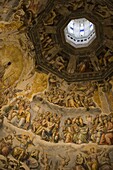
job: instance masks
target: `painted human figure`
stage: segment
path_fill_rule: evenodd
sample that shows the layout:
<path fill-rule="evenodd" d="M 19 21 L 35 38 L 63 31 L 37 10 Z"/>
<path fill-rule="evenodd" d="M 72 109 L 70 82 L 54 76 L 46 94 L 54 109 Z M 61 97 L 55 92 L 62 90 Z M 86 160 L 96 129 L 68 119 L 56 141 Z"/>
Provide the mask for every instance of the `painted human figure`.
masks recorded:
<path fill-rule="evenodd" d="M 95 148 L 91 148 L 89 154 L 87 158 L 87 165 L 89 170 L 97 170 L 98 168 L 98 159 L 97 154 Z"/>
<path fill-rule="evenodd" d="M 105 130 L 102 134 L 100 141 L 100 144 L 105 144 L 112 145 L 113 143 L 113 119 L 109 120 L 104 120 L 105 126 Z"/>
<path fill-rule="evenodd" d="M 99 61 L 94 51 L 90 56 L 90 59 L 93 66 L 95 70 L 95 71 L 99 71 L 100 70 Z"/>

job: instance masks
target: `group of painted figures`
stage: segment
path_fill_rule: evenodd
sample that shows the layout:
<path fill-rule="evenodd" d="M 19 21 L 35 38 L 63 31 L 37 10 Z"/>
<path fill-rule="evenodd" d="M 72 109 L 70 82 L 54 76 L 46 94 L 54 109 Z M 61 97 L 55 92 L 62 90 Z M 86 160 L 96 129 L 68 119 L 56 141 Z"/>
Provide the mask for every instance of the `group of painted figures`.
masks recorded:
<path fill-rule="evenodd" d="M 56 88 L 54 88 L 49 91 L 45 92 L 45 96 L 47 100 L 51 103 L 58 104 L 56 105 L 67 107 L 72 107 L 76 108 L 83 107 L 87 109 L 87 110 L 91 107 L 96 107 L 96 105 L 91 97 L 89 97 L 85 96 L 85 93 L 79 94 L 75 94 L 77 93 L 73 90 L 69 92 L 64 91 L 66 90 L 61 90 L 55 87 Z"/>
<path fill-rule="evenodd" d="M 112 41 L 113 33 L 112 26 L 111 22 L 113 17 L 112 6 L 107 6 L 105 2 L 101 1 L 90 0 L 86 0 L 82 1 L 83 0 L 77 1 L 72 1 L 69 1 L 62 4 L 62 2 L 56 3 L 55 4 L 51 10 L 49 12 L 47 16 L 46 14 L 43 20 L 43 24 L 42 25 L 42 21 L 39 26 L 40 27 L 42 28 L 39 30 L 40 41 L 41 43 L 42 57 L 47 60 L 47 62 L 48 66 L 60 72 L 71 74 L 76 73 L 94 72 L 105 71 L 113 61 L 113 39 Z M 61 18 L 67 15 L 76 10 L 79 9 L 87 11 L 88 13 L 92 12 L 99 16 L 103 18 L 103 21 L 106 28 L 104 30 L 104 39 L 102 43 L 103 45 L 103 51 L 102 49 L 100 53 L 91 52 L 90 54 L 86 54 L 86 56 L 84 56 L 84 59 L 80 59 L 81 56 L 77 54 L 70 54 L 64 53 L 64 52 L 60 46 L 53 38 L 56 33 L 55 27 L 56 27 L 58 23 L 63 19 Z"/>
<path fill-rule="evenodd" d="M 60 123 L 61 119 L 60 121 L 61 116 L 56 114 L 52 114 L 51 112 L 47 112 L 45 113 L 39 114 L 37 118 L 35 119 L 34 120 L 32 125 L 32 129 L 35 134 L 40 135 L 42 139 L 48 141 L 57 143 L 58 142 L 60 138 L 59 133 Z"/>
<path fill-rule="evenodd" d="M 21 97 L 18 98 L 11 102 L 9 106 L 5 108 L 4 109 L 5 116 L 6 116 L 9 122 L 16 126 L 20 128 L 27 129 L 29 128 L 31 119 L 30 106 L 30 101 L 25 98 L 21 96 Z"/>
<path fill-rule="evenodd" d="M 7 169 L 10 170 L 14 169 L 17 170 L 31 170 L 35 169 L 40 170 L 62 170 L 66 168 L 76 170 L 112 170 L 113 166 L 112 158 L 113 154 L 113 150 L 111 149 L 106 150 L 105 148 L 101 149 L 93 147 L 90 146 L 90 149 L 80 150 L 80 151 L 76 153 L 76 149 L 71 150 L 71 155 L 73 152 L 74 156 L 75 157 L 71 157 L 70 152 L 66 152 L 66 153 L 65 157 L 62 153 L 56 153 L 57 156 L 55 161 L 51 156 L 50 153 L 45 150 L 44 150 L 43 146 L 38 146 L 37 148 L 34 144 L 34 140 L 28 135 L 14 133 L 1 138 L 0 143 L 0 169 L 3 170 Z M 14 139 L 18 144 L 19 145 L 16 144 L 15 146 Z"/>
<path fill-rule="evenodd" d="M 106 144 L 113 145 L 113 114 L 107 115 L 98 115 L 93 118 L 92 116 L 87 116 L 84 122 L 83 117 L 79 116 L 75 118 L 69 118 L 65 119 L 63 126 L 63 131 L 59 132 L 60 121 L 62 117 L 54 113 L 54 114 L 48 112 L 44 113 L 38 114 L 38 116 L 33 122 L 33 131 L 36 135 L 30 134 L 31 132 L 26 133 L 26 131 L 18 132 L 13 129 L 8 132 L 9 128 L 5 131 L 9 133 L 3 137 L 1 135 L 0 142 L 0 169 L 3 170 L 7 169 L 10 170 L 14 169 L 18 170 L 31 170 L 35 169 L 40 170 L 46 169 L 44 170 L 62 170 L 66 168 L 76 170 L 112 170 L 113 166 L 113 148 L 102 148 L 96 147 L 91 144 L 90 143 L 89 148 L 84 148 L 82 147 L 79 151 L 69 145 L 69 149 L 67 152 L 61 145 L 57 147 L 57 145 L 51 146 L 48 145 L 48 152 L 44 146 L 40 144 L 38 146 L 36 143 L 37 139 L 37 135 L 41 136 L 42 139 L 47 141 L 59 143 L 60 133 L 63 137 L 64 142 L 75 142 L 75 139 L 77 144 L 81 144 L 82 142 L 86 143 L 89 136 L 90 141 L 96 142 L 99 144 Z M 3 126 L 2 123 L 0 127 L 2 132 L 5 127 L 5 123 Z M 52 146 L 57 152 L 52 151 Z M 96 130 L 96 136 L 94 132 L 95 132 Z M 49 147 L 51 148 L 49 151 Z"/>
<path fill-rule="evenodd" d="M 81 88 L 81 84 L 77 83 L 65 84 L 67 82 L 61 81 L 63 80 L 57 78 L 56 76 L 50 75 L 48 81 L 48 86 L 47 90 L 45 90 L 44 94 L 44 98 L 51 103 L 53 103 L 60 106 L 69 107 L 77 108 L 82 107 L 86 108 L 88 111 L 90 107 L 96 107 L 96 104 L 93 99 L 93 95 L 96 90 L 98 85 L 94 82 L 92 83 L 90 82 L 82 84 L 82 86 Z"/>
<path fill-rule="evenodd" d="M 52 50 L 53 44 L 52 40 L 48 35 L 47 37 L 47 41 L 45 41 L 45 37 L 43 37 L 44 41 L 43 43 L 46 43 L 43 46 L 47 48 L 46 50 L 41 53 L 44 54 L 44 58 L 46 58 L 49 62 L 49 66 L 51 66 L 51 68 L 55 68 L 56 69 L 60 72 L 62 72 L 72 74 L 76 72 L 77 73 L 94 72 L 104 71 L 108 68 L 111 63 L 113 63 L 113 53 L 112 49 L 109 48 L 104 46 L 103 50 L 98 56 L 95 52 L 89 55 L 85 56 L 86 57 L 82 60 L 80 60 L 80 56 L 76 55 L 71 55 L 67 57 L 62 52 L 58 53 L 57 54 L 56 56 L 52 57 L 51 56 L 49 53 L 47 56 L 48 47 L 51 52 Z M 110 40 L 106 40 L 106 41 L 110 42 L 109 41 L 113 44 Z M 54 52 L 53 50 L 53 53 L 56 53 L 56 51 Z"/>
<path fill-rule="evenodd" d="M 113 170 L 113 148 L 106 150 L 101 145 L 113 145 L 113 114 L 96 114 L 87 116 L 82 114 L 71 117 L 69 116 L 57 113 L 51 111 L 37 112 L 35 117 L 32 109 L 31 102 L 26 98 L 22 96 L 18 97 L 10 88 L 8 89 L 1 89 L 0 93 L 1 97 L 0 102 L 0 128 L 1 132 L 0 139 L 0 170 L 10 170 L 14 169 L 19 170 L 31 170 L 35 169 L 40 170 L 61 170 L 65 169 L 76 170 Z M 88 110 L 92 107 L 97 107 L 92 97 L 97 87 L 94 82 L 93 86 L 90 84 L 81 88 L 80 85 L 68 86 L 69 89 L 65 89 L 65 82 L 59 82 L 55 77 L 49 77 L 49 87 L 44 93 L 44 97 L 51 103 L 70 108 L 80 108 Z M 6 16 L 5 21 L 11 20 L 15 22 L 20 21 L 24 23 L 18 30 L 18 32 L 25 31 L 26 27 L 31 25 L 32 21 L 38 16 L 37 9 L 39 13 L 44 9 L 42 4 L 38 1 L 32 0 L 26 2 L 20 1 L 16 7 L 16 2 L 10 7 L 10 0 L 4 0 L 3 12 L 3 16 Z M 109 23 L 109 17 L 113 16 L 113 12 L 105 5 L 101 6 L 104 2 L 100 1 L 100 5 L 96 0 L 76 0 L 76 4 L 74 0 L 73 0 L 70 3 L 64 2 L 60 9 L 56 2 L 56 10 L 51 11 L 51 13 L 44 21 L 44 27 L 54 25 L 57 20 L 57 11 L 60 15 L 64 15 L 70 11 L 74 11 L 79 8 L 85 6 L 85 10 L 90 12 L 94 9 L 95 12 L 102 17 L 106 19 L 105 22 Z M 80 73 L 87 72 L 87 68 L 92 71 L 93 70 L 98 71 L 105 68 L 109 64 L 113 62 L 113 56 L 112 47 L 113 49 L 112 30 L 106 39 L 105 46 L 106 46 L 102 54 L 98 56 L 94 55 L 94 60 L 86 61 L 78 61 L 75 70 Z M 50 60 L 49 63 L 52 67 L 53 63 L 60 72 L 66 69 L 68 73 L 74 73 L 69 71 L 69 61 L 61 55 L 57 53 L 56 59 L 52 60 L 50 53 L 55 51 L 54 49 L 59 52 L 59 47 L 52 49 L 53 45 L 52 39 L 47 34 L 43 36 L 43 33 L 41 39 L 44 48 L 43 55 L 45 58 Z M 69 143 L 77 144 L 77 148 L 82 144 L 98 144 L 98 148 L 101 147 L 97 152 L 93 146 L 88 153 L 88 149 L 81 148 L 79 151 L 74 148 L 71 153 L 71 147 L 63 143 Z M 13 63 L 9 62 L 5 65 L 0 67 L 0 85 L 4 88 L 3 78 L 5 70 Z M 9 135 L 5 135 L 11 126 L 12 130 Z M 52 144 L 48 150 L 44 145 L 46 140 L 46 145 Z M 40 146 L 34 142 L 36 137 L 41 146 Z M 7 120 L 7 125 L 5 128 L 4 119 Z M 54 156 L 51 148 L 54 144 Z M 109 90 L 108 83 L 104 90 Z M 68 151 L 68 155 L 65 151 L 64 144 Z M 13 133 L 11 132 L 16 129 L 18 134 L 14 131 Z M 36 136 L 33 139 L 32 135 Z"/>
<path fill-rule="evenodd" d="M 87 152 L 88 151 L 84 152 L 84 154 L 81 153 L 77 155 L 76 160 L 76 166 L 75 170 L 111 170 L 112 168 L 109 157 L 109 153 L 106 152 L 106 153 L 102 150 L 101 152 L 97 153 L 95 149 L 96 148 L 90 148 L 90 150 L 91 151 Z"/>
<path fill-rule="evenodd" d="M 113 114 L 109 114 L 111 115 L 95 115 L 97 116 L 93 118 L 90 116 L 87 117 L 87 121 L 85 123 L 81 116 L 74 118 L 69 118 L 66 120 L 65 121 L 63 130 L 64 142 L 68 143 L 71 142 L 78 144 L 85 143 L 96 143 L 101 145 L 103 144 L 112 145 L 113 143 Z"/>
<path fill-rule="evenodd" d="M 57 143 L 63 141 L 66 143 L 74 143 L 78 144 L 87 143 L 96 143 L 102 145 L 102 144 L 107 145 L 112 145 L 113 143 L 113 115 L 112 113 L 107 115 L 103 114 L 97 114 L 92 116 L 90 115 L 85 117 L 81 115 L 77 116 L 69 117 L 63 121 L 62 120 L 65 116 L 66 115 L 58 114 L 54 113 L 50 111 L 41 112 L 37 112 L 35 117 L 33 119 L 33 114 L 32 108 L 29 101 L 24 99 L 25 98 L 20 97 L 13 101 L 10 105 L 10 106 L 4 108 L 3 111 L 3 116 L 7 117 L 8 122 L 20 128 L 27 130 L 31 129 L 35 134 L 41 137 L 41 139 L 47 141 Z"/>
<path fill-rule="evenodd" d="M 96 143 L 100 145 L 112 145 L 113 143 L 113 114 L 107 115 L 96 115 L 96 117 L 89 116 L 86 118 L 87 120 L 85 123 L 84 119 L 80 116 L 72 118 L 69 118 L 65 120 L 64 124 L 61 125 L 60 120 L 58 115 L 54 114 L 53 115 L 49 112 L 41 114 L 44 116 L 40 116 L 38 120 L 34 120 L 33 125 L 33 131 L 38 135 L 40 135 L 42 139 L 48 141 L 57 143 L 58 142 L 62 141 L 66 143 L 74 143 L 78 144 L 87 143 Z"/>
<path fill-rule="evenodd" d="M 33 140 L 29 135 L 22 134 L 18 134 L 18 136 L 15 132 L 14 134 L 8 135 L 0 140 L 0 169 L 3 170 L 7 169 L 10 170 L 14 169 L 16 170 L 20 170 L 41 169 L 46 168 L 50 169 L 49 166 L 49 162 L 48 155 L 45 153 L 44 152 L 42 148 L 40 146 L 40 149 L 35 147 L 30 150 L 29 149 L 30 146 L 34 147 Z M 18 144 L 15 145 L 15 139 Z"/>

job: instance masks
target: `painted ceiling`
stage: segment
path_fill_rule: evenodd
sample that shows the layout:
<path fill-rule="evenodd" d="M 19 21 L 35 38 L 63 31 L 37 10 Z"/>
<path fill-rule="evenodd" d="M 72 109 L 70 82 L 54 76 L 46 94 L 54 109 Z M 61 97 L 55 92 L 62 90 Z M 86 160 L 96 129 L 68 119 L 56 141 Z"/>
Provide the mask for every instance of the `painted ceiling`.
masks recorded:
<path fill-rule="evenodd" d="M 111 0 L 42 0 L 0 0 L 0 169 L 3 170 L 24 170 L 98 170 L 113 170 L 113 1 Z M 66 41 L 64 31 L 69 22 L 81 18 L 85 18 L 95 25 L 96 37 L 92 43 L 87 47 L 79 48 L 74 47 Z"/>

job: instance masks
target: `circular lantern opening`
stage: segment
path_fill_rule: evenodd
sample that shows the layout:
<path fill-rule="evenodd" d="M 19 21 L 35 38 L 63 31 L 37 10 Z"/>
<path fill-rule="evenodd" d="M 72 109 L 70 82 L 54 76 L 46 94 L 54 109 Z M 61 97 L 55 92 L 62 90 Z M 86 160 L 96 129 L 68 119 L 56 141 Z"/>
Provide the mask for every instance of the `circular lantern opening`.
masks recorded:
<path fill-rule="evenodd" d="M 65 38 L 66 42 L 73 46 L 73 47 L 78 48 L 87 47 L 93 42 L 96 37 L 96 34 L 95 25 L 91 22 L 85 18 L 81 18 L 79 19 L 75 19 L 71 20 L 65 28 L 64 30 Z"/>

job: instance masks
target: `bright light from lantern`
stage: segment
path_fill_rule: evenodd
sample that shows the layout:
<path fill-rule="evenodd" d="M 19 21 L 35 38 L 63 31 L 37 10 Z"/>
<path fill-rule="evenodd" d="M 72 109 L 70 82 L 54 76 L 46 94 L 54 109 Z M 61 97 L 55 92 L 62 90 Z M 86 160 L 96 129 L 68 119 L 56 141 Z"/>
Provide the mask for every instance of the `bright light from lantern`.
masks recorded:
<path fill-rule="evenodd" d="M 73 46 L 77 48 L 86 47 L 90 45 L 94 40 L 96 38 L 96 34 L 95 25 L 91 22 L 85 18 L 82 18 L 78 19 L 74 19 L 70 21 L 64 30 L 64 31 L 66 42 Z"/>

